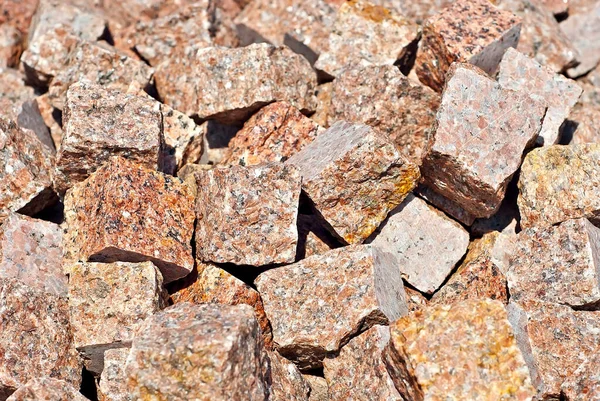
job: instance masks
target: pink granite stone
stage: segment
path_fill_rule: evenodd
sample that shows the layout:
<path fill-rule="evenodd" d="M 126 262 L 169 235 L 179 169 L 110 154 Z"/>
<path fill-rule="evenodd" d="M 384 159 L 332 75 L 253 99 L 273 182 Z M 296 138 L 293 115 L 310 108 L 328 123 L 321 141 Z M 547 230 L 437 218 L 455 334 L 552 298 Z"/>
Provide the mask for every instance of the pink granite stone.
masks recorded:
<path fill-rule="evenodd" d="M 308 401 L 310 389 L 309 385 L 304 379 L 297 367 L 290 361 L 283 357 L 278 352 L 274 351 L 268 353 L 270 362 L 271 381 L 270 392 L 270 401 Z"/>
<path fill-rule="evenodd" d="M 6 401 L 36 401 L 40 400 L 59 401 L 86 401 L 87 399 L 81 395 L 77 389 L 66 381 L 57 379 L 45 377 L 41 378 L 35 378 L 29 381 L 10 396 Z"/>
<path fill-rule="evenodd" d="M 594 0 L 572 0 L 570 4 L 569 13 L 569 17 L 559 24 L 562 31 L 571 42 L 579 54 L 579 58 L 580 64 L 567 70 L 567 74 L 572 77 L 578 77 L 588 72 L 597 66 L 600 61 L 600 3 Z"/>

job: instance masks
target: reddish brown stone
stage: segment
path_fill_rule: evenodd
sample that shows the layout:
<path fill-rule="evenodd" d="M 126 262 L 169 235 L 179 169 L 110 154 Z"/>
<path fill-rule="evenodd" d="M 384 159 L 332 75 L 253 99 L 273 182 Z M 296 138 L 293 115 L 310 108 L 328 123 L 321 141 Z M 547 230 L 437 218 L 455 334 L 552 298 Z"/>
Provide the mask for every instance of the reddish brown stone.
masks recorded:
<path fill-rule="evenodd" d="M 331 105 L 331 100 L 333 87 L 333 83 L 329 82 L 317 86 L 316 90 L 317 104 L 315 113 L 311 117 L 312 120 L 320 126 L 325 128 L 329 128 L 329 117 Z"/>
<path fill-rule="evenodd" d="M 32 18 L 38 6 L 39 0 L 2 0 L 0 3 L 0 25 L 9 25 L 15 27 L 25 36 L 27 35 Z"/>
<path fill-rule="evenodd" d="M 310 389 L 309 385 L 305 381 L 297 367 L 291 362 L 283 358 L 278 352 L 274 351 L 268 353 L 270 362 L 271 381 L 270 392 L 270 401 L 308 401 Z"/>
<path fill-rule="evenodd" d="M 568 401 L 584 401 L 600 399 L 600 372 L 597 367 L 600 366 L 600 356 L 597 349 L 586 361 L 581 364 L 577 370 L 573 372 L 572 376 L 568 378 L 562 385 L 562 392 Z"/>
<path fill-rule="evenodd" d="M 489 217 L 497 211 L 504 197 L 507 185 L 521 163 L 524 151 L 533 144 L 540 130 L 545 111 L 545 105 L 536 102 L 526 94 L 503 89 L 476 67 L 466 64 L 455 63 L 448 72 L 448 78 L 437 117 L 435 139 L 430 152 L 423 163 L 423 173 L 425 184 L 435 191 L 459 205 L 475 217 Z"/>
<path fill-rule="evenodd" d="M 18 65 L 22 49 L 23 36 L 18 29 L 8 24 L 0 25 L 0 67 L 15 67 Z"/>
<path fill-rule="evenodd" d="M 186 164 L 199 162 L 204 150 L 204 130 L 199 126 L 188 116 L 163 104 L 160 104 L 164 134 L 165 145 L 162 151 L 169 153 L 163 155 L 163 171 L 173 174 Z"/>
<path fill-rule="evenodd" d="M 181 401 L 193 399 L 267 401 L 268 390 L 265 378 L 268 361 L 262 346 L 259 327 L 254 316 L 252 308 L 246 305 L 194 305 L 187 303 L 179 303 L 147 319 L 137 332 L 127 361 L 128 389 L 135 399 L 144 399 Z"/>
<path fill-rule="evenodd" d="M 573 0 L 570 5 L 568 18 L 560 23 L 560 28 L 578 52 L 580 64 L 568 70 L 567 74 L 572 77 L 578 77 L 588 72 L 597 66 L 600 61 L 600 3 L 594 0 Z"/>
<path fill-rule="evenodd" d="M 433 137 L 431 130 L 440 99 L 438 94 L 426 87 L 414 83 L 406 77 L 394 66 L 373 66 L 363 68 L 351 69 L 344 72 L 334 81 L 332 94 L 331 107 L 328 118 L 332 122 L 343 120 L 366 124 L 373 127 L 386 134 L 399 148 L 403 154 L 419 164 L 431 145 Z"/>
<path fill-rule="evenodd" d="M 391 210 L 400 204 L 416 184 L 420 176 L 418 167 L 403 157 L 397 148 L 385 135 L 365 125 L 340 121 L 321 134 L 300 152 L 290 158 L 286 163 L 298 167 L 302 175 L 302 188 L 310 198 L 321 216 L 328 222 L 335 233 L 350 244 L 363 242 L 377 228 Z"/>
<path fill-rule="evenodd" d="M 446 78 L 446 74 L 453 62 L 470 63 L 480 68 L 485 72 L 491 75 L 495 73 L 505 50 L 510 47 L 517 47 L 521 26 L 521 19 L 511 13 L 499 9 L 486 0 L 458 0 L 452 5 L 425 21 L 423 28 L 422 37 L 416 59 L 415 68 L 420 81 L 438 92 L 442 91 Z"/>
<path fill-rule="evenodd" d="M 418 291 L 410 288 L 409 287 L 405 287 L 407 306 L 410 313 L 420 309 L 427 306 L 428 302 L 427 298 L 422 294 Z"/>
<path fill-rule="evenodd" d="M 303 374 L 303 377 L 310 386 L 310 392 L 309 396 L 308 401 L 329 401 L 328 386 L 326 381 L 323 377 L 307 374 Z"/>
<path fill-rule="evenodd" d="M 568 13 L 569 4 L 569 0 L 540 0 L 540 3 L 549 10 L 557 17 Z"/>
<path fill-rule="evenodd" d="M 127 378 L 125 370 L 126 361 L 130 350 L 129 348 L 116 348 L 104 351 L 104 365 L 97 388 L 99 401 L 135 401 L 132 395 L 127 392 Z"/>
<path fill-rule="evenodd" d="M 65 261 L 133 262 L 152 261 L 161 271 L 165 284 L 188 275 L 193 267 L 191 241 L 194 223 L 193 196 L 189 187 L 176 178 L 146 169 L 122 158 L 114 157 L 87 179 L 73 187 L 65 196 L 65 220 L 67 228 L 64 238 Z"/>
<path fill-rule="evenodd" d="M 40 400 L 61 401 L 86 401 L 87 399 L 81 395 L 77 389 L 65 381 L 51 378 L 34 378 L 22 386 L 7 399 L 7 401 L 36 401 Z"/>
<path fill-rule="evenodd" d="M 395 267 L 386 255 L 367 245 L 355 245 L 330 251 L 324 254 L 310 257 L 294 264 L 269 270 L 259 275 L 255 283 L 263 300 L 265 310 L 271 323 L 275 346 L 282 355 L 292 360 L 302 369 L 318 368 L 327 354 L 338 351 L 350 336 L 375 324 L 385 324 L 407 314 L 407 310 L 403 285 Z"/>

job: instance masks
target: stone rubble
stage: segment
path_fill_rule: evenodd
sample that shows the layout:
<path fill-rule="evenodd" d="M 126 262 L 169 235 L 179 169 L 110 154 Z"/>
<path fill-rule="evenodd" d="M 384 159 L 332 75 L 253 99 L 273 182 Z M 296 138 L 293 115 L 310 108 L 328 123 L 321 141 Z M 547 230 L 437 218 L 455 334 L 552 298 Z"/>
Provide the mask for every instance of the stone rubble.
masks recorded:
<path fill-rule="evenodd" d="M 567 74 L 571 77 L 578 77 L 588 72 L 597 66 L 600 61 L 600 4 L 592 0 L 580 0 L 576 1 L 572 1 L 569 8 L 569 17 L 560 23 L 560 28 L 572 44 L 579 54 L 579 64 L 567 70 Z"/>
<path fill-rule="evenodd" d="M 98 397 L 99 401 L 135 401 L 133 397 L 127 392 L 127 378 L 125 370 L 126 361 L 129 354 L 130 348 L 113 348 L 105 351 L 104 354 L 103 368 L 98 385 Z"/>
<path fill-rule="evenodd" d="M 77 389 L 67 382 L 57 379 L 44 377 L 39 379 L 32 379 L 22 386 L 7 399 L 7 401 L 36 401 L 41 400 L 64 401 L 86 401 L 87 399 L 81 395 Z"/>
<path fill-rule="evenodd" d="M 310 388 L 298 369 L 293 363 L 283 357 L 278 352 L 274 351 L 268 353 L 270 362 L 271 381 L 270 392 L 270 401 L 309 401 Z"/>

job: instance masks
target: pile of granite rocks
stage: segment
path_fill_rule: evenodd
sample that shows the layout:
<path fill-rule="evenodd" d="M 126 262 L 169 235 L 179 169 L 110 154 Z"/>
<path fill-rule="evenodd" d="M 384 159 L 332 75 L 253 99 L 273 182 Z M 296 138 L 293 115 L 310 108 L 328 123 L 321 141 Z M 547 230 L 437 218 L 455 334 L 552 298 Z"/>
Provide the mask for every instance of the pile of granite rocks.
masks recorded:
<path fill-rule="evenodd" d="M 0 400 L 250 400 L 376 400 L 600 400 L 600 157 L 600 8 L 596 0 L 267 0 L 1 0 L 0 11 Z"/>

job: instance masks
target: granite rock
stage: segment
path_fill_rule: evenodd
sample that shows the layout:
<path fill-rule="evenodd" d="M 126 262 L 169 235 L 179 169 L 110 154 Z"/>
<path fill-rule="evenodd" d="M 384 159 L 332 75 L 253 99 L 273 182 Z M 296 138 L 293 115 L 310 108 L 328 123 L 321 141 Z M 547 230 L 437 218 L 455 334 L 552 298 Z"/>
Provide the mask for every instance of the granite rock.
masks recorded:
<path fill-rule="evenodd" d="M 418 166 L 404 158 L 398 149 L 384 134 L 365 125 L 340 121 L 321 134 L 301 151 L 290 158 L 286 163 L 298 167 L 302 175 L 302 188 L 314 204 L 315 208 L 331 227 L 333 232 L 348 243 L 352 244 L 364 241 L 379 225 L 391 210 L 400 204 L 417 183 L 420 177 Z"/>
<path fill-rule="evenodd" d="M 453 62 L 470 63 L 480 68 L 486 73 L 491 75 L 495 73 L 505 50 L 510 47 L 516 47 L 518 42 L 521 28 L 521 19 L 513 14 L 497 8 L 487 0 L 458 0 L 435 16 L 428 19 L 423 24 L 421 40 L 415 63 L 415 67 L 418 78 L 424 84 L 439 92 L 443 90 L 446 79 L 446 74 Z"/>
<path fill-rule="evenodd" d="M 181 302 L 149 318 L 139 329 L 132 345 L 125 369 L 128 380 L 128 388 L 134 399 L 168 400 L 173 401 L 194 399 L 227 400 L 235 399 L 252 401 L 268 399 L 268 390 L 265 376 L 268 360 L 262 346 L 259 327 L 254 316 L 252 308 L 246 305 L 231 306 L 210 304 L 196 305 Z"/>
<path fill-rule="evenodd" d="M 535 392 L 526 363 L 515 338 L 504 307 L 501 302 L 489 300 L 467 300 L 455 304 L 434 306 L 416 312 L 391 324 L 391 341 L 384 354 L 389 373 L 403 397 L 416 401 L 453 399 L 486 400 L 508 399 L 515 400 L 532 400 Z"/>
<path fill-rule="evenodd" d="M 576 0 L 571 2 L 571 6 L 569 9 L 569 17 L 560 23 L 560 28 L 578 52 L 580 64 L 567 70 L 567 74 L 572 77 L 578 77 L 588 72 L 596 67 L 600 61 L 600 3 L 593 0 Z"/>
<path fill-rule="evenodd" d="M 594 351 L 588 359 L 584 362 L 574 371 L 572 375 L 563 382 L 561 389 L 567 400 L 572 401 L 586 401 L 600 398 L 600 371 L 597 370 L 600 365 L 598 350 Z"/>
<path fill-rule="evenodd" d="M 0 337 L 0 399 L 4 399 L 31 379 L 45 376 L 66 381 L 78 388 L 81 380 L 81 362 L 73 345 L 73 338 L 69 321 L 69 313 L 66 299 L 28 286 L 15 279 L 0 278 Z"/>
<path fill-rule="evenodd" d="M 556 17 L 560 17 L 568 14 L 569 4 L 569 0 L 540 0 L 540 3 L 546 8 L 552 12 Z"/>
<path fill-rule="evenodd" d="M 411 313 L 424 307 L 426 307 L 429 301 L 423 294 L 418 291 L 408 287 L 405 287 L 407 306 L 410 313 Z"/>
<path fill-rule="evenodd" d="M 475 66 L 456 63 L 450 68 L 437 119 L 434 143 L 423 164 L 422 172 L 427 186 L 459 205 L 475 217 L 489 217 L 497 211 L 504 197 L 508 183 L 521 164 L 524 151 L 533 144 L 540 130 L 546 107 L 532 99 L 528 94 L 504 89 Z"/>
<path fill-rule="evenodd" d="M 196 206 L 197 219 L 195 236 L 196 240 L 196 258 L 202 261 L 242 264 L 258 266 L 276 263 L 289 263 L 294 261 L 298 237 L 296 223 L 301 184 L 300 172 L 293 166 L 274 163 L 248 167 L 234 166 L 230 168 L 219 168 L 195 174 L 198 191 Z"/>
<path fill-rule="evenodd" d="M 135 262 L 152 261 L 161 271 L 165 284 L 185 276 L 193 269 L 193 260 L 191 242 L 194 224 L 194 199 L 190 188 L 178 179 L 146 169 L 122 158 L 114 157 L 87 179 L 67 192 L 65 199 L 65 221 L 67 229 L 63 238 L 65 262 L 87 261 L 110 262 Z"/>
<path fill-rule="evenodd" d="M 312 256 L 294 264 L 266 271 L 254 281 L 263 301 L 264 307 L 271 324 L 275 346 L 282 355 L 296 363 L 302 370 L 320 367 L 325 356 L 338 350 L 355 334 L 375 324 L 385 324 L 407 314 L 407 310 L 403 284 L 390 257 L 368 245 L 355 245 L 330 251 L 324 254 Z"/>
<path fill-rule="evenodd" d="M 130 349 L 128 348 L 116 348 L 104 351 L 104 366 L 97 388 L 99 401 L 135 401 L 132 395 L 127 392 L 127 379 L 125 371 L 125 365 Z"/>
<path fill-rule="evenodd" d="M 353 400 L 376 401 L 400 401 L 404 400 L 396 388 L 386 368 L 382 354 L 390 339 L 390 327 L 377 325 L 352 339 L 340 350 L 339 355 L 332 358 L 326 358 L 323 363 L 325 377 L 328 383 L 329 400 L 334 401 Z"/>
<path fill-rule="evenodd" d="M 23 36 L 19 30 L 13 26 L 6 24 L 0 24 L 0 67 L 15 67 L 18 65 L 22 49 Z"/>
<path fill-rule="evenodd" d="M 419 164 L 427 152 L 433 139 L 433 133 L 431 129 L 435 120 L 435 114 L 440 102 L 439 95 L 427 87 L 414 83 L 402 74 L 398 68 L 391 66 L 374 66 L 350 69 L 343 72 L 333 83 L 331 106 L 328 118 L 331 122 L 342 120 L 368 125 L 386 134 L 398 147 L 402 154 Z"/>
<path fill-rule="evenodd" d="M 58 401 L 86 401 L 87 399 L 71 384 L 62 380 L 46 377 L 41 378 L 34 378 L 22 386 L 7 399 L 7 401 L 37 401 L 41 400 Z"/>
<path fill-rule="evenodd" d="M 514 49 L 508 49 L 505 53 L 499 67 L 498 81 L 503 88 L 525 92 L 537 101 L 546 103 L 548 107 L 538 139 L 543 145 L 557 144 L 560 138 L 559 134 L 561 125 L 568 116 L 572 108 L 577 102 L 582 92 L 582 88 L 573 81 L 555 73 Z"/>
<path fill-rule="evenodd" d="M 308 401 L 329 401 L 328 387 L 327 382 L 323 377 L 307 374 L 303 374 L 303 377 L 310 387 L 310 392 L 309 396 Z"/>
<path fill-rule="evenodd" d="M 315 92 L 316 93 L 317 103 L 315 113 L 311 117 L 312 120 L 320 126 L 325 128 L 329 128 L 329 117 L 331 105 L 333 86 L 333 82 L 329 82 L 318 85 Z"/>
<path fill-rule="evenodd" d="M 231 49 L 220 47 L 201 48 L 190 46 L 183 57 L 174 58 L 158 66 L 155 77 L 157 90 L 164 103 L 191 116 L 194 115 L 201 119 L 211 119 L 226 124 L 241 124 L 251 115 L 266 104 L 276 101 L 286 101 L 303 112 L 311 113 L 317 107 L 314 91 L 317 84 L 316 75 L 306 60 L 286 47 L 276 47 L 266 44 L 255 44 L 242 48 Z"/>
<path fill-rule="evenodd" d="M 566 128 L 569 132 L 568 136 L 570 139 L 569 144 L 573 144 L 596 143 L 600 142 L 600 107 L 595 107 L 590 105 L 578 103 L 572 110 L 567 121 Z M 568 135 L 563 133 L 563 137 Z"/>
<path fill-rule="evenodd" d="M 270 394 L 269 401 L 308 401 L 308 397 L 310 392 L 310 388 L 308 384 L 304 379 L 297 367 L 291 362 L 283 357 L 278 352 L 274 351 L 268 353 L 270 364 L 271 379 Z"/>
<path fill-rule="evenodd" d="M 53 107 L 47 93 L 37 97 L 36 100 L 40 114 L 48 130 L 54 146 L 54 148 L 58 150 L 63 136 L 62 123 L 62 113 Z"/>
<path fill-rule="evenodd" d="M 443 213 L 427 204 L 424 200 L 409 194 L 401 205 L 392 211 L 376 232 L 371 244 L 385 252 L 393 255 L 394 263 L 398 268 L 404 280 L 420 291 L 431 294 L 438 289 L 464 255 L 469 244 L 469 233 L 458 223 L 449 218 Z"/>
<path fill-rule="evenodd" d="M 0 4 L 0 25 L 8 25 L 14 27 L 22 34 L 26 36 L 29 30 L 32 18 L 39 4 L 39 0 L 3 0 Z"/>
<path fill-rule="evenodd" d="M 557 145 L 535 149 L 526 156 L 522 165 L 518 184 L 519 188 L 518 206 L 521 217 L 520 225 L 524 228 L 539 226 L 548 226 L 568 220 L 582 217 L 595 218 L 600 214 L 600 206 L 599 199 L 595 194 L 599 185 L 597 170 L 600 162 L 600 144 L 578 144 L 567 146 Z"/>
<path fill-rule="evenodd" d="M 199 163 L 213 166 L 220 164 L 228 152 L 228 144 L 242 127 L 238 125 L 225 125 L 217 122 L 208 120 L 201 124 L 200 127 L 203 133 L 204 141 L 204 149 L 201 157 Z"/>
<path fill-rule="evenodd" d="M 16 278 L 28 286 L 60 296 L 67 296 L 67 278 L 62 271 L 62 230 L 57 224 L 32 218 L 15 213 L 10 213 L 0 227 L 0 278 Z"/>
<path fill-rule="evenodd" d="M 194 120 L 183 113 L 173 109 L 166 105 L 160 104 L 165 145 L 163 148 L 163 171 L 173 174 L 186 164 L 199 162 L 204 150 L 204 131 L 201 126 L 197 125 Z"/>
<path fill-rule="evenodd" d="M 477 218 L 467 211 L 457 203 L 436 192 L 427 186 L 420 183 L 414 191 L 416 195 L 423 199 L 436 208 L 443 211 L 448 215 L 458 221 L 467 226 L 472 226 Z"/>
<path fill-rule="evenodd" d="M 299 213 L 297 218 L 298 224 L 298 243 L 296 257 L 297 261 L 313 255 L 322 254 L 332 249 L 340 247 L 339 241 L 328 232 L 323 226 L 319 220 L 318 216 Z"/>

